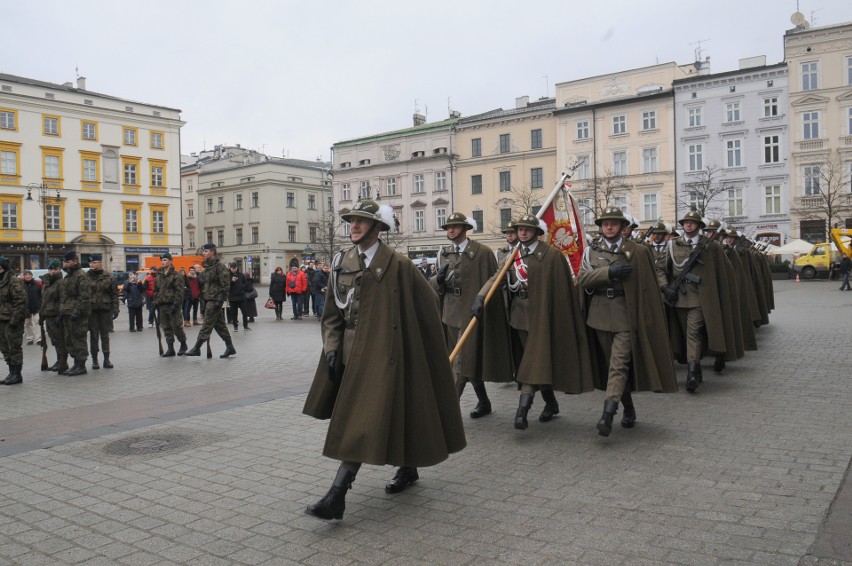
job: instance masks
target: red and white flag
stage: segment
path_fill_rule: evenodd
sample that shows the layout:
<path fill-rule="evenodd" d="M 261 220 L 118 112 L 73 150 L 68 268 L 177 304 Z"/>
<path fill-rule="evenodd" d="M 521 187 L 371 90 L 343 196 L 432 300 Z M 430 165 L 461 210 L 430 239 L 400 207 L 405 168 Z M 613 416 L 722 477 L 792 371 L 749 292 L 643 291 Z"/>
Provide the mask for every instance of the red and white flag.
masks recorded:
<path fill-rule="evenodd" d="M 559 249 L 569 261 L 575 274 L 579 273 L 582 258 L 586 245 L 585 236 L 580 214 L 575 200 L 568 190 L 570 186 L 566 179 L 555 188 L 548 201 L 539 213 L 539 218 L 545 222 L 548 228 L 546 238 L 547 243 Z"/>

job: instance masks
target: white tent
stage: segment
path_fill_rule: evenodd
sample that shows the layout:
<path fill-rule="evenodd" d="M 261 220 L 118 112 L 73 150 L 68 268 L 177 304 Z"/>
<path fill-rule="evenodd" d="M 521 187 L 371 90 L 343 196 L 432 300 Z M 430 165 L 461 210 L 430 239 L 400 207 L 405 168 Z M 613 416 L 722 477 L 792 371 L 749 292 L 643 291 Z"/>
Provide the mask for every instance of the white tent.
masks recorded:
<path fill-rule="evenodd" d="M 808 253 L 813 246 L 813 244 L 804 240 L 799 239 L 795 239 L 780 247 L 778 247 L 768 253 L 775 255 L 791 255 L 796 254 L 800 255 Z"/>

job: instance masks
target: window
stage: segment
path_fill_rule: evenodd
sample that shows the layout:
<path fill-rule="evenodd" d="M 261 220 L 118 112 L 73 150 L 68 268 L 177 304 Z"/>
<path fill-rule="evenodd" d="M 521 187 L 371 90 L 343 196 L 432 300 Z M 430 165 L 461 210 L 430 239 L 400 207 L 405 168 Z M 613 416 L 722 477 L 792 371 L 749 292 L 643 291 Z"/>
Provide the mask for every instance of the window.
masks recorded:
<path fill-rule="evenodd" d="M 257 192 L 252 192 L 251 195 L 251 207 L 254 208 L 258 208 L 259 206 L 259 193 Z"/>
<path fill-rule="evenodd" d="M 386 181 L 386 196 L 396 196 L 396 187 L 397 185 L 396 178 L 387 178 Z"/>
<path fill-rule="evenodd" d="M 414 174 L 414 188 L 413 193 L 424 193 L 424 178 L 422 174 Z"/>
<path fill-rule="evenodd" d="M 164 168 L 159 165 L 151 165 L 151 180 L 150 187 L 162 188 L 164 185 Z"/>
<path fill-rule="evenodd" d="M 848 135 L 852 135 L 852 107 L 851 107 L 847 109 L 847 133 Z"/>
<path fill-rule="evenodd" d="M 17 176 L 17 151 L 12 151 L 0 150 L 0 174 L 4 175 Z"/>
<path fill-rule="evenodd" d="M 83 232 L 98 232 L 98 213 L 98 209 L 94 207 L 83 207 Z"/>
<path fill-rule="evenodd" d="M 687 111 L 688 116 L 687 117 L 688 127 L 698 127 L 702 126 L 702 108 L 697 107 L 695 108 L 689 108 Z"/>
<path fill-rule="evenodd" d="M 235 231 L 235 245 L 239 245 L 238 246 L 243 244 L 243 229 L 241 228 L 236 228 Z"/>
<path fill-rule="evenodd" d="M 435 191 L 447 191 L 446 176 L 446 172 L 442 171 L 435 172 Z"/>
<path fill-rule="evenodd" d="M 779 115 L 778 98 L 776 97 L 768 97 L 763 99 L 763 117 L 774 117 Z"/>
<path fill-rule="evenodd" d="M 623 176 L 627 175 L 627 151 L 617 151 L 612 153 L 612 175 L 617 176 Z"/>
<path fill-rule="evenodd" d="M 818 89 L 818 75 L 817 62 L 813 61 L 814 62 L 805 62 L 800 65 L 802 78 L 802 90 L 806 91 L 809 90 L 814 90 Z"/>
<path fill-rule="evenodd" d="M 577 180 L 581 180 L 588 179 L 590 175 L 590 161 L 588 155 L 582 155 L 577 157 L 577 164 L 578 166 L 575 172 Z"/>
<path fill-rule="evenodd" d="M 97 140 L 97 123 L 93 122 L 83 121 L 81 123 L 81 135 L 82 139 L 87 140 L 93 141 Z"/>
<path fill-rule="evenodd" d="M 501 134 L 499 137 L 499 149 L 500 153 L 507 153 L 511 151 L 511 145 L 510 134 Z"/>
<path fill-rule="evenodd" d="M 482 155 L 481 148 L 481 138 L 475 138 L 471 140 L 471 157 L 479 157 Z"/>
<path fill-rule="evenodd" d="M 312 243 L 316 243 L 317 239 L 317 227 L 315 226 L 310 226 L 309 229 L 309 241 Z"/>
<path fill-rule="evenodd" d="M 471 175 L 471 194 L 482 194 L 482 175 Z"/>
<path fill-rule="evenodd" d="M 727 167 L 738 167 L 742 166 L 742 140 L 737 139 L 735 140 L 728 140 L 726 143 L 726 161 Z"/>
<path fill-rule="evenodd" d="M 131 159 L 126 158 L 123 160 L 124 178 L 124 185 L 129 188 L 137 191 L 139 184 L 139 159 Z"/>
<path fill-rule="evenodd" d="M 657 201 L 657 194 L 643 194 L 643 206 L 644 220 L 649 221 L 654 221 L 659 217 Z"/>
<path fill-rule="evenodd" d="M 612 205 L 620 209 L 625 213 L 628 213 L 628 204 L 626 196 L 612 196 Z"/>
<path fill-rule="evenodd" d="M 436 220 L 436 226 L 439 227 L 443 226 L 446 222 L 446 217 L 447 217 L 445 208 L 435 208 Z"/>
<path fill-rule="evenodd" d="M 542 129 L 532 129 L 531 132 L 531 149 L 542 149 Z"/>
<path fill-rule="evenodd" d="M 764 164 L 775 163 L 780 163 L 780 136 L 778 135 L 763 136 L 764 148 Z"/>
<path fill-rule="evenodd" d="M 193 184 L 192 180 L 187 180 L 187 185 L 186 183 L 187 188 L 187 192 L 193 192 Z"/>
<path fill-rule="evenodd" d="M 807 112 L 803 113 L 803 140 L 814 140 L 819 138 L 819 112 L 816 111 L 812 112 Z"/>
<path fill-rule="evenodd" d="M 235 210 L 241 210 L 243 207 L 243 202 L 242 194 L 238 192 L 235 196 Z"/>
<path fill-rule="evenodd" d="M 82 163 L 83 177 L 83 181 L 90 182 L 98 182 L 97 173 L 97 160 L 84 158 Z"/>
<path fill-rule="evenodd" d="M 45 209 L 46 229 L 52 231 L 57 231 L 61 230 L 61 209 L 60 205 L 52 204 L 46 204 Z"/>
<path fill-rule="evenodd" d="M 213 232 L 211 231 L 206 231 L 206 242 L 209 243 L 213 243 Z"/>
<path fill-rule="evenodd" d="M 165 212 L 162 210 L 152 210 L 151 214 L 152 216 L 152 232 L 155 234 L 161 234 L 165 233 Z"/>
<path fill-rule="evenodd" d="M 43 116 L 43 135 L 57 136 L 61 136 L 60 123 L 60 118 L 56 116 Z"/>
<path fill-rule="evenodd" d="M 583 120 L 576 123 L 576 139 L 579 140 L 589 139 L 590 135 L 589 124 L 589 120 Z"/>
<path fill-rule="evenodd" d="M 740 121 L 740 102 L 732 102 L 730 103 L 726 103 L 725 108 L 726 123 L 736 122 Z"/>
<path fill-rule="evenodd" d="M 732 187 L 727 189 L 728 199 L 728 216 L 730 217 L 743 216 L 743 189 L 740 187 Z"/>
<path fill-rule="evenodd" d="M 643 154 L 643 172 L 647 173 L 658 172 L 657 152 L 657 148 L 644 148 L 642 152 Z"/>
<path fill-rule="evenodd" d="M 533 189 L 543 188 L 543 168 L 531 168 L 531 174 L 530 187 Z"/>
<path fill-rule="evenodd" d="M 847 56 L 846 59 L 847 75 L 846 84 L 848 85 L 852 85 L 852 56 Z"/>
<path fill-rule="evenodd" d="M 17 112 L 13 110 L 7 110 L 3 109 L 5 110 L 0 110 L 0 129 L 5 129 L 10 130 L 17 131 Z"/>
<path fill-rule="evenodd" d="M 124 145 L 133 146 L 137 145 L 138 128 L 123 127 L 123 141 Z"/>
<path fill-rule="evenodd" d="M 57 179 L 60 178 L 60 157 L 57 155 L 44 155 L 44 176 L 47 178 Z"/>
<path fill-rule="evenodd" d="M 804 182 L 804 194 L 807 196 L 819 195 L 821 193 L 820 182 L 820 165 L 804 166 L 803 168 Z"/>
<path fill-rule="evenodd" d="M 160 150 L 164 149 L 164 144 L 163 139 L 164 141 L 163 132 L 153 131 L 150 134 L 150 147 L 153 149 L 160 149 Z"/>
<path fill-rule="evenodd" d="M 348 222 L 343 222 L 341 228 L 342 228 L 342 232 L 344 236 L 349 236 L 350 234 L 350 226 Z"/>
<path fill-rule="evenodd" d="M 781 214 L 781 189 L 780 185 L 769 185 L 764 186 L 765 204 L 765 214 Z"/>
<path fill-rule="evenodd" d="M 255 244 L 259 243 L 259 227 L 257 226 L 252 226 L 251 229 L 251 244 Z"/>
<path fill-rule="evenodd" d="M 192 202 L 187 202 L 186 205 L 187 214 L 187 218 L 193 218 L 194 216 L 194 207 Z"/>
<path fill-rule="evenodd" d="M 316 195 L 310 194 L 308 196 L 308 210 L 315 210 L 317 209 L 316 202 Z"/>
<path fill-rule="evenodd" d="M 697 192 L 689 192 L 689 205 L 690 209 L 696 210 L 700 208 L 702 203 L 701 195 Z"/>
<path fill-rule="evenodd" d="M 703 144 L 692 144 L 688 146 L 689 171 L 699 171 L 703 169 Z"/>
<path fill-rule="evenodd" d="M 288 241 L 291 243 L 296 242 L 296 226 L 292 225 L 291 225 L 289 226 L 288 227 Z"/>
<path fill-rule="evenodd" d="M 500 225 L 502 231 L 512 219 L 512 208 L 500 208 Z"/>
<path fill-rule="evenodd" d="M 617 116 L 612 116 L 612 135 L 620 135 L 626 133 L 626 116 L 622 115 Z"/>
<path fill-rule="evenodd" d="M 224 230 L 217 230 L 217 247 L 224 247 Z"/>
<path fill-rule="evenodd" d="M 347 183 L 343 183 L 341 186 L 341 200 L 344 201 L 349 201 L 351 197 L 350 196 L 350 185 Z"/>
<path fill-rule="evenodd" d="M 657 128 L 656 115 L 656 111 L 647 111 L 642 113 L 642 130 L 653 130 Z"/>
<path fill-rule="evenodd" d="M 289 208 L 295 208 L 295 194 L 292 192 L 287 192 L 286 197 L 286 206 Z"/>
<path fill-rule="evenodd" d="M 414 232 L 423 232 L 425 229 L 424 211 L 422 209 L 414 211 Z"/>
<path fill-rule="evenodd" d="M 361 181 L 359 191 L 359 198 L 364 199 L 369 197 L 369 185 L 368 181 Z"/>
<path fill-rule="evenodd" d="M 195 233 L 194 231 L 188 231 L 188 235 L 189 247 L 191 248 L 195 248 L 196 246 Z"/>
<path fill-rule="evenodd" d="M 3 229 L 18 229 L 18 204 L 11 202 L 2 202 L 2 225 Z"/>
<path fill-rule="evenodd" d="M 586 198 L 582 199 L 578 199 L 577 203 L 581 216 L 581 222 L 585 225 L 589 225 L 593 224 L 595 219 L 594 206 L 594 201 L 590 198 Z"/>
<path fill-rule="evenodd" d="M 125 233 L 139 233 L 138 218 L 138 209 L 134 209 L 127 208 L 125 211 Z"/>
<path fill-rule="evenodd" d="M 475 210 L 472 212 L 472 216 L 476 223 L 476 228 L 473 233 L 479 233 L 483 232 L 483 224 L 484 226 L 483 217 L 483 211 L 479 210 Z"/>
<path fill-rule="evenodd" d="M 511 171 L 499 171 L 499 191 L 503 192 L 507 192 L 511 190 Z"/>
<path fill-rule="evenodd" d="M 217 211 L 222 212 L 225 210 L 224 207 L 224 196 L 218 196 L 217 199 Z"/>

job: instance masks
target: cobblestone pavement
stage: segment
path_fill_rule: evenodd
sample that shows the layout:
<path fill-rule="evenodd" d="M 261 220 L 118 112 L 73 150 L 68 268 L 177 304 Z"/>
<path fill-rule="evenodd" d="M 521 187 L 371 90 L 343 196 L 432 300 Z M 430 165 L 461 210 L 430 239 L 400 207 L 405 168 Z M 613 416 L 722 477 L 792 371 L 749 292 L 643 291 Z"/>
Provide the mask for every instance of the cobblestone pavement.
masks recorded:
<path fill-rule="evenodd" d="M 852 293 L 840 293 L 835 282 L 776 281 L 776 308 L 769 326 L 758 330 L 759 349 L 716 376 L 706 361 L 704 382 L 697 394 L 636 394 L 639 422 L 632 431 L 616 427 L 609 439 L 598 436 L 594 427 L 603 406 L 603 393 L 559 397 L 561 414 L 549 424 L 532 419 L 526 432 L 512 427 L 518 395 L 513 386 L 489 386 L 496 413 L 476 421 L 466 418 L 476 401 L 469 389 L 461 399 L 469 447 L 437 467 L 422 469 L 419 483 L 393 497 L 382 490 L 393 469 L 364 466 L 348 496 L 344 521 L 326 523 L 304 515 L 304 508 L 327 492 L 337 464 L 321 456 L 326 425 L 300 413 L 320 351 L 319 324 L 313 320 L 275 322 L 267 310 L 250 331 L 235 333 L 236 358 L 219 360 L 224 344 L 213 336 L 214 358 L 158 358 L 154 329 L 129 334 L 123 313 L 112 336 L 114 368 L 70 379 L 39 371 L 40 349 L 25 345 L 24 385 L 0 389 L 0 564 L 211 564 L 667 564 L 852 565 L 852 514 L 849 349 Z M 538 398 L 530 415 L 537 415 L 543 404 Z M 685 367 L 678 367 L 680 386 L 684 385 Z"/>

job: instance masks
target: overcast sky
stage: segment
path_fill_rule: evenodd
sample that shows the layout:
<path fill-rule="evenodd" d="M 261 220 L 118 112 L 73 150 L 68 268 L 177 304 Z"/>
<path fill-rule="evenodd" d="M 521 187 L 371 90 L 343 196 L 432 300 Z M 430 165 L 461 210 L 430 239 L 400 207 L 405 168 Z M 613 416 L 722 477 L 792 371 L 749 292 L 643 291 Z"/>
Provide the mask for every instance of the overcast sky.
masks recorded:
<path fill-rule="evenodd" d="M 3 28 L 0 38 L 0 72 L 57 83 L 74 80 L 77 66 L 92 91 L 183 110 L 182 153 L 186 154 L 219 144 L 238 144 L 277 156 L 307 159 L 328 158 L 334 142 L 409 127 L 416 108 L 431 122 L 448 118 L 449 108 L 468 116 L 496 108 L 512 108 L 517 96 L 554 96 L 556 83 L 665 62 L 691 63 L 700 39 L 703 56 L 711 57 L 711 73 L 735 69 L 740 58 L 766 54 L 768 64 L 783 61 L 783 35 L 797 6 L 796 0 L 449 0 L 275 1 L 271 0 L 197 1 L 167 0 L 3 0 Z M 852 4 L 847 0 L 799 0 L 799 9 L 816 27 L 852 21 Z"/>

